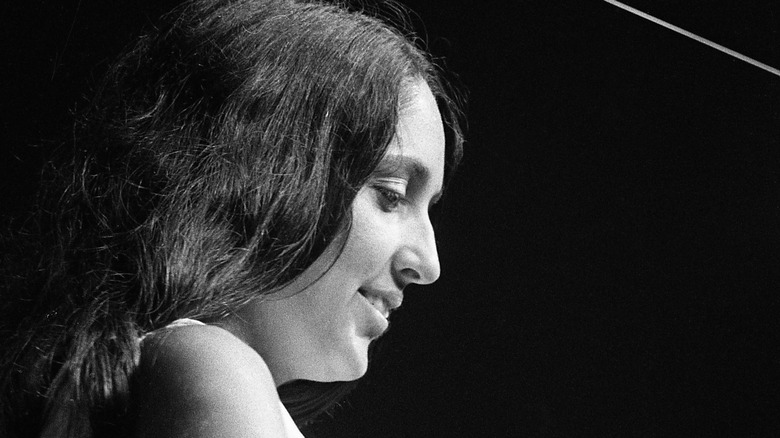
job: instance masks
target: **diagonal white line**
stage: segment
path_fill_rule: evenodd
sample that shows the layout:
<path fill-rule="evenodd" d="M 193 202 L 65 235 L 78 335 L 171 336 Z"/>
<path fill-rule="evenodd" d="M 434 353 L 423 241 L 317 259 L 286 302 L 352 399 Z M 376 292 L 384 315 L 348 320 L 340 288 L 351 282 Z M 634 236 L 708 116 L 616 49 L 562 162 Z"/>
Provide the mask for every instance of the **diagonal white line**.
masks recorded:
<path fill-rule="evenodd" d="M 780 76 L 780 70 L 767 65 L 747 56 L 692 33 L 686 30 L 662 20 L 615 0 L 604 0 L 604 1 L 624 10 L 678 33 L 718 50 L 743 61 L 762 69 L 775 75 Z"/>

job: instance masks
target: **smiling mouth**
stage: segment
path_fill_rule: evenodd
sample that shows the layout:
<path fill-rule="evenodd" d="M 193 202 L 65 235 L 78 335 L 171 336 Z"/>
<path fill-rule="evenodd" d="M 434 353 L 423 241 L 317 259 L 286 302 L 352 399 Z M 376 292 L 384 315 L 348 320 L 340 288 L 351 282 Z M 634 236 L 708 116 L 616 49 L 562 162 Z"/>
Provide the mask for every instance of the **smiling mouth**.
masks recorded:
<path fill-rule="evenodd" d="M 369 291 L 361 288 L 357 291 L 386 319 L 388 319 L 392 310 L 400 306 L 400 299 L 395 299 L 389 293 Z"/>

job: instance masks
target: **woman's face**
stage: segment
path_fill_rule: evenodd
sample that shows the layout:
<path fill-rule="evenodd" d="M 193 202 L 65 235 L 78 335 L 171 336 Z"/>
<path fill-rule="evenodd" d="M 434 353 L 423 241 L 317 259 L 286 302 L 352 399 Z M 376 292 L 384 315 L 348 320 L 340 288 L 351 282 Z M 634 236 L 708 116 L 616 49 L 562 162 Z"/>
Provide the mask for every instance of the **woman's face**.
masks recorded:
<path fill-rule="evenodd" d="M 296 379 L 320 381 L 345 381 L 360 378 L 367 370 L 369 344 L 387 329 L 389 312 L 401 305 L 404 287 L 410 283 L 429 284 L 439 277 L 440 269 L 433 229 L 429 217 L 429 208 L 438 198 L 443 184 L 445 141 L 441 117 L 430 89 L 421 81 L 409 89 L 411 98 L 400 112 L 396 135 L 380 165 L 357 195 L 352 206 L 352 226 L 348 233 L 339 237 L 312 266 L 291 284 L 275 295 L 282 298 L 262 298 L 250 303 L 224 322 L 224 326 L 255 349 L 268 365 L 277 385 Z"/>

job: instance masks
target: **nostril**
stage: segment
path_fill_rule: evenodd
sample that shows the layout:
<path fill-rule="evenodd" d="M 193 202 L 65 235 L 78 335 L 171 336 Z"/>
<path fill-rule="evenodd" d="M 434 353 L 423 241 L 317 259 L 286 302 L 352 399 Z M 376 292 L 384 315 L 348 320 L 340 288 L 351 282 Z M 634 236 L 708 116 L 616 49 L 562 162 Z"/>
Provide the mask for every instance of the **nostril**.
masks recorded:
<path fill-rule="evenodd" d="M 418 271 L 412 268 L 406 268 L 402 270 L 403 275 L 406 280 L 405 282 L 407 283 L 418 282 L 420 281 L 422 277 Z"/>

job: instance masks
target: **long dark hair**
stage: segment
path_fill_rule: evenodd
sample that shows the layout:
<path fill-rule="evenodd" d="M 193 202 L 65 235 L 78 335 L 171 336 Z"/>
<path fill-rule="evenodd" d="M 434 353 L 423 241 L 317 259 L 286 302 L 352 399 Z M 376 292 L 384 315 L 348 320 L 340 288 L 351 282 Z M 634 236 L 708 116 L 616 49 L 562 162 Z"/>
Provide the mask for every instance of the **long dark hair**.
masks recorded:
<path fill-rule="evenodd" d="M 183 317 L 216 320 L 263 293 L 274 292 L 305 270 L 350 220 L 350 204 L 381 158 L 394 134 L 399 109 L 410 81 L 422 79 L 430 86 L 439 103 L 448 133 L 446 174 L 458 163 L 462 146 L 458 107 L 448 96 L 431 61 L 412 41 L 410 33 L 342 6 L 279 0 L 194 0 L 170 13 L 112 66 L 76 125 L 73 143 L 49 164 L 34 219 L 12 240 L 7 240 L 0 332 L 6 346 L 0 364 L 1 430 L 11 434 L 39 433 L 43 424 L 61 426 L 68 436 L 97 435 L 121 423 L 128 410 L 132 375 L 139 357 L 139 336 Z M 281 395 L 299 424 L 312 419 L 344 392 L 343 386 L 310 384 L 299 390 L 285 388 Z"/>

